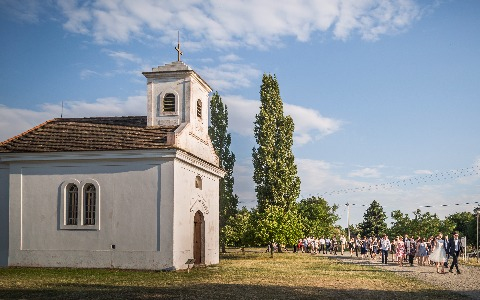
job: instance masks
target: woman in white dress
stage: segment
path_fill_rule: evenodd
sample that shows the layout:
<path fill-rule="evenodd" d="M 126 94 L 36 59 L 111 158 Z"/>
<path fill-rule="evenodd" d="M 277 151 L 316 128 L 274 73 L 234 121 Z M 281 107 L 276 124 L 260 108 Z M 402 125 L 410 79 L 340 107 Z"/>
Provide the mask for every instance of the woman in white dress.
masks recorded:
<path fill-rule="evenodd" d="M 435 262 L 437 270 L 437 274 L 438 273 L 444 274 L 444 264 L 447 260 L 445 248 L 444 244 L 443 235 L 442 233 L 439 233 L 435 241 L 434 247 L 432 252 L 429 257 L 431 261 Z M 441 272 L 439 272 L 439 268 L 441 264 Z"/>

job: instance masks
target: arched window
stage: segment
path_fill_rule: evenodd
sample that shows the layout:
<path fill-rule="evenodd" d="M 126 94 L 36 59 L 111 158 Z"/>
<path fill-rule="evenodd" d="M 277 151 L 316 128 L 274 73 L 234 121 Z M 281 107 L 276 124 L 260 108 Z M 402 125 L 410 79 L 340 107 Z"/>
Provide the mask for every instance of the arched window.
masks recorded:
<path fill-rule="evenodd" d="M 84 188 L 84 225 L 95 225 L 96 219 L 95 220 L 96 210 L 96 190 L 94 185 L 92 184 L 87 184 Z"/>
<path fill-rule="evenodd" d="M 202 117 L 202 103 L 200 99 L 198 99 L 197 102 L 197 117 L 201 119 Z"/>
<path fill-rule="evenodd" d="M 196 176 L 195 181 L 195 188 L 197 188 L 201 190 L 202 188 L 202 178 L 200 176 Z"/>
<path fill-rule="evenodd" d="M 75 184 L 71 184 L 67 186 L 66 213 L 67 215 L 66 221 L 66 225 L 77 225 L 78 223 L 78 188 Z"/>
<path fill-rule="evenodd" d="M 59 215 L 60 220 L 59 225 L 60 229 L 71 230 L 100 230 L 100 204 L 101 200 L 100 189 L 100 185 L 95 179 L 88 179 L 84 181 L 80 181 L 74 178 L 71 178 L 61 183 L 60 190 L 62 191 L 59 205 L 61 213 Z"/>
<path fill-rule="evenodd" d="M 175 102 L 175 95 L 172 93 L 166 93 L 163 100 L 163 112 L 174 112 L 176 111 Z"/>

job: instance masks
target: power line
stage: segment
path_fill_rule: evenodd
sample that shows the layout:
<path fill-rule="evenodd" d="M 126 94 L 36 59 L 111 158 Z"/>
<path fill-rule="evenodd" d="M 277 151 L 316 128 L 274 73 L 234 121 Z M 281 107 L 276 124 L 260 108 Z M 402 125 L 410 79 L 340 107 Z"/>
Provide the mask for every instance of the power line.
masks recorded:
<path fill-rule="evenodd" d="M 441 207 L 456 206 L 471 205 L 478 206 L 480 203 L 479 201 L 473 201 L 475 202 L 456 203 L 452 204 L 448 204 L 430 205 L 420 205 L 416 207 L 423 208 L 430 208 Z M 370 204 L 359 204 L 351 203 L 347 203 L 343 205 L 359 206 L 366 207 L 366 206 L 370 206 Z M 381 205 L 383 206 L 381 207 L 389 207 L 388 205 L 386 206 Z"/>
<path fill-rule="evenodd" d="M 472 205 L 479 204 L 479 202 L 477 201 L 473 202 L 459 203 L 452 204 L 448 204 L 434 205 L 427 205 L 417 206 L 420 207 L 430 208 L 437 207 L 442 207 L 455 206 Z"/>
<path fill-rule="evenodd" d="M 386 190 L 394 188 L 399 188 L 407 186 L 425 183 L 436 182 L 443 180 L 460 178 L 469 176 L 480 175 L 480 166 L 476 164 L 476 166 L 454 170 L 453 170 L 420 176 L 389 182 L 388 183 L 374 184 L 361 187 L 352 188 L 336 190 L 331 191 L 317 194 L 321 197 L 362 192 L 376 190 Z"/>

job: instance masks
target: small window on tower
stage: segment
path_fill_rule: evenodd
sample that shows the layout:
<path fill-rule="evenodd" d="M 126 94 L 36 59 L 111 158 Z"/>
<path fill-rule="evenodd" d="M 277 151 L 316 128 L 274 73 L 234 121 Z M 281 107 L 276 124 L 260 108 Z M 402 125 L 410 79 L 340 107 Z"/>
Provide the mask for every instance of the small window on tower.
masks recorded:
<path fill-rule="evenodd" d="M 201 119 L 202 117 L 202 103 L 200 99 L 198 99 L 197 102 L 197 117 Z"/>
<path fill-rule="evenodd" d="M 163 112 L 175 112 L 175 95 L 172 93 L 167 93 L 164 98 L 163 105 Z"/>
<path fill-rule="evenodd" d="M 202 179 L 201 177 L 197 175 L 195 179 L 195 188 L 196 188 L 201 190 L 202 188 Z"/>

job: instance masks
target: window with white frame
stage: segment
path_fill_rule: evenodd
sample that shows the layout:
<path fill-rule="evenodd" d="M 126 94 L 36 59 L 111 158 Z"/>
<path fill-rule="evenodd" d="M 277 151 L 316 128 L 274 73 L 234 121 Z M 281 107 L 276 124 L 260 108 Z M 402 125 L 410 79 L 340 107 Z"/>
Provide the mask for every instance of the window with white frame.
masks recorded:
<path fill-rule="evenodd" d="M 62 195 L 61 200 L 60 229 L 77 230 L 100 230 L 99 210 L 100 206 L 99 184 L 95 180 L 89 179 L 81 182 L 76 179 L 72 179 L 61 184 Z"/>

